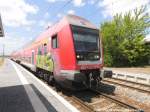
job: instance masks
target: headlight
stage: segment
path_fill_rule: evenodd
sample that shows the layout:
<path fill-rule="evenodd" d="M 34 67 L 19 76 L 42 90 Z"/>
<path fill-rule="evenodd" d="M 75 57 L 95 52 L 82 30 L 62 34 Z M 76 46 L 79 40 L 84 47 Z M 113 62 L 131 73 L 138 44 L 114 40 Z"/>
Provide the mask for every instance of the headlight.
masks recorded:
<path fill-rule="evenodd" d="M 76 56 L 78 60 L 80 57 L 79 55 Z"/>
<path fill-rule="evenodd" d="M 93 56 L 97 59 L 99 59 L 99 55 L 97 55 Z"/>

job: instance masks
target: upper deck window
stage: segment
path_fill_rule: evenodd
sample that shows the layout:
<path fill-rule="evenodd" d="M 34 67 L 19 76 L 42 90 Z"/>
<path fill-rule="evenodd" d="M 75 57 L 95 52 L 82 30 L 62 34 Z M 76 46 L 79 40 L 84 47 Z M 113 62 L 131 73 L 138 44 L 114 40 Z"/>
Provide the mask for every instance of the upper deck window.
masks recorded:
<path fill-rule="evenodd" d="M 53 36 L 52 39 L 52 48 L 58 48 L 58 41 L 57 34 Z"/>
<path fill-rule="evenodd" d="M 47 53 L 47 44 L 45 42 L 44 47 L 44 55 L 48 54 Z"/>
<path fill-rule="evenodd" d="M 39 45 L 38 50 L 38 55 L 42 55 L 41 45 L 40 47 Z"/>

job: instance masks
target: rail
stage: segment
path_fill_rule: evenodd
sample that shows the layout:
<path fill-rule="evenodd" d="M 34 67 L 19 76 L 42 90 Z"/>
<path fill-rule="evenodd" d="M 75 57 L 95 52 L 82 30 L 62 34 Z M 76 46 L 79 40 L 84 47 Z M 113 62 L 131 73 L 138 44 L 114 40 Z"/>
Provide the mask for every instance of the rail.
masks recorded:
<path fill-rule="evenodd" d="M 105 94 L 93 89 L 89 89 L 92 91 L 99 94 L 100 95 L 106 98 L 107 99 L 112 100 L 110 101 L 114 102 L 119 105 L 128 109 L 132 109 L 130 110 L 133 111 L 138 112 L 136 111 L 141 112 L 144 110 L 141 110 L 129 104 L 122 101 L 121 101 L 115 97 L 113 97 L 110 95 Z"/>
<path fill-rule="evenodd" d="M 78 108 L 82 111 L 84 112 L 85 111 L 93 112 L 102 111 L 110 111 L 117 110 L 115 111 L 122 110 L 134 112 L 142 112 L 144 111 L 140 110 L 137 108 L 125 102 L 123 102 L 115 97 L 116 96 L 113 96 L 101 93 L 101 92 L 91 89 L 87 90 L 90 92 L 92 92 L 93 95 L 91 97 L 90 94 L 86 94 L 81 92 L 82 93 L 82 97 L 86 96 L 91 99 L 90 103 L 84 100 L 82 100 L 82 98 L 77 97 L 74 93 L 70 96 L 66 96 L 65 94 L 63 95 L 65 99 L 65 96 L 71 104 L 72 103 L 74 102 L 74 106 Z M 96 101 L 92 101 L 93 100 L 92 99 L 96 99 Z M 60 93 L 62 92 L 58 92 L 58 94 Z M 79 91 L 78 93 L 80 93 Z"/>
<path fill-rule="evenodd" d="M 130 81 L 119 79 L 114 78 L 110 79 L 104 79 L 103 82 L 105 82 L 118 85 L 129 88 L 136 90 L 141 92 L 150 94 L 150 86 L 148 85 L 138 83 Z"/>

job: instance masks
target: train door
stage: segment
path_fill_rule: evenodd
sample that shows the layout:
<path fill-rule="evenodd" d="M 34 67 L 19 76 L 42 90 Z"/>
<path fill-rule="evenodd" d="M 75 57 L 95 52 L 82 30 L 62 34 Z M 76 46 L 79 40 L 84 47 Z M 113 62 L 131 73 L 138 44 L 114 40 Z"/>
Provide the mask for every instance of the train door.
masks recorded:
<path fill-rule="evenodd" d="M 34 50 L 32 50 L 32 56 L 31 63 L 34 64 Z"/>
<path fill-rule="evenodd" d="M 54 66 L 53 70 L 54 74 L 59 74 L 60 70 L 60 66 L 59 55 L 59 46 L 60 48 L 59 43 L 58 34 L 54 34 L 56 35 L 53 35 L 51 40 L 52 54 L 52 58 L 54 62 Z"/>

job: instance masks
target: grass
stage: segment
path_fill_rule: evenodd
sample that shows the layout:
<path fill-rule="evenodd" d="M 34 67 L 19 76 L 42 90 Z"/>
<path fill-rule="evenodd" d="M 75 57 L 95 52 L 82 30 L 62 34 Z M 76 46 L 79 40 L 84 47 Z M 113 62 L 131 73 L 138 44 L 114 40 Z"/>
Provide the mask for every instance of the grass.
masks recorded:
<path fill-rule="evenodd" d="M 2 66 L 4 62 L 4 59 L 0 57 L 0 66 Z"/>

